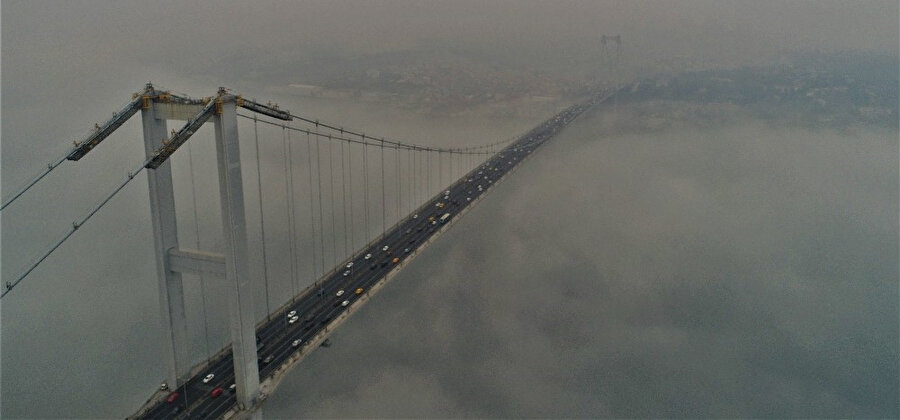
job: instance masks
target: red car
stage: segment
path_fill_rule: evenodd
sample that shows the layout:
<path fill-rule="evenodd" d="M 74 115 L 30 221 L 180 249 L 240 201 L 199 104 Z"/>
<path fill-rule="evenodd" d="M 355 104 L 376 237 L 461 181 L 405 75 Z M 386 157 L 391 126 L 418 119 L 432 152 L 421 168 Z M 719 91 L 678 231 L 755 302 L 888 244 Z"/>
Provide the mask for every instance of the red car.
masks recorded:
<path fill-rule="evenodd" d="M 178 398 L 180 396 L 178 392 L 173 392 L 167 397 L 166 402 L 169 403 L 174 403 Z"/>
<path fill-rule="evenodd" d="M 222 394 L 224 390 L 220 387 L 218 387 L 213 390 L 212 390 L 210 395 L 213 397 L 217 397 L 221 395 Z"/>

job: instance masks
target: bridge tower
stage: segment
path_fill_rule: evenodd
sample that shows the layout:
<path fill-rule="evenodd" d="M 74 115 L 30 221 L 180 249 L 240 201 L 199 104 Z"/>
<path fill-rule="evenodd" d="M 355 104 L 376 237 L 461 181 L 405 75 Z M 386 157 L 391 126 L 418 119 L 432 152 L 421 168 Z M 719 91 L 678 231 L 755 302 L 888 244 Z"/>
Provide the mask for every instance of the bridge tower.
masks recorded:
<path fill-rule="evenodd" d="M 160 310 L 166 336 L 163 343 L 167 366 L 167 384 L 174 389 L 188 379 L 192 365 L 189 357 L 182 278 L 181 273 L 208 273 L 224 279 L 228 287 L 230 327 L 232 341 L 237 403 L 245 408 L 251 407 L 256 401 L 259 391 L 259 381 L 255 329 L 255 316 L 250 278 L 241 166 L 238 139 L 236 105 L 241 99 L 220 89 L 217 97 L 204 100 L 183 102 L 158 100 L 167 93 L 154 90 L 148 83 L 142 104 L 142 115 L 145 149 L 148 158 L 154 158 L 148 165 L 149 192 L 158 278 Z M 225 255 L 208 252 L 180 248 L 178 243 L 171 169 L 168 157 L 201 126 L 210 119 L 214 125 L 225 248 Z M 186 126 L 167 139 L 167 123 L 168 119 L 187 120 Z"/>
<path fill-rule="evenodd" d="M 601 65 L 610 70 L 617 74 L 621 51 L 621 35 L 601 35 L 601 51 L 600 53 Z M 610 51 L 607 46 L 608 41 L 615 42 L 615 50 Z"/>
<path fill-rule="evenodd" d="M 163 353 L 166 364 L 166 378 L 168 386 L 176 387 L 187 378 L 191 365 L 187 335 L 183 286 L 181 273 L 169 268 L 168 249 L 178 249 L 178 242 L 175 203 L 170 162 L 166 161 L 154 170 L 148 171 L 148 175 L 151 218 L 154 235 L 154 245 L 158 285 L 160 311 L 165 337 L 163 341 Z M 148 83 L 141 111 L 145 152 L 148 158 L 153 156 L 167 138 L 167 118 L 154 107 L 151 99 L 154 92 L 152 86 Z"/>
<path fill-rule="evenodd" d="M 601 35 L 601 67 L 607 70 L 607 77 L 610 77 L 615 84 L 620 83 L 619 78 L 619 66 L 621 54 L 621 35 Z M 613 114 L 617 116 L 617 96 L 618 88 L 613 92 Z M 615 42 L 615 49 L 611 52 L 607 47 L 608 41 Z"/>

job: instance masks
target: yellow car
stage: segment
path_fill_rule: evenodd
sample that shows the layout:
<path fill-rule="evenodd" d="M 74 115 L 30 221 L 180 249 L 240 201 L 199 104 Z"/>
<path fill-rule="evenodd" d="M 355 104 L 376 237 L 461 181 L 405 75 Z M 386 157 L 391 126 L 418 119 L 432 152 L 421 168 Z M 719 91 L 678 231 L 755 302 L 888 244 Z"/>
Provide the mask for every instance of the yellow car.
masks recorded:
<path fill-rule="evenodd" d="M 364 290 L 363 288 L 358 288 L 355 290 L 355 294 L 358 295 L 362 294 Z"/>

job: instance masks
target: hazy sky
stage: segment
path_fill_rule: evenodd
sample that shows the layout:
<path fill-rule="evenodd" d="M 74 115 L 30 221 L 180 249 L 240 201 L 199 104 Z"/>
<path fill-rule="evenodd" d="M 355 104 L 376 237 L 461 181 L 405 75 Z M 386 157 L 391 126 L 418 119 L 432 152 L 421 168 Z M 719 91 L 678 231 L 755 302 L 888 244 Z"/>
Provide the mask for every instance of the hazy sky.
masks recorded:
<path fill-rule="evenodd" d="M 2 26 L 3 158 L 3 187 L 20 184 L 30 171 L 9 171 L 18 161 L 27 164 L 49 160 L 69 141 L 59 141 L 81 135 L 147 81 L 198 96 L 211 95 L 219 85 L 232 87 L 250 96 L 263 96 L 263 88 L 304 80 L 303 58 L 324 51 L 334 54 L 375 53 L 420 47 L 431 50 L 459 49 L 500 60 L 500 64 L 562 72 L 596 65 L 600 34 L 622 34 L 626 69 L 646 73 L 655 70 L 658 63 L 677 58 L 722 64 L 767 62 L 780 53 L 800 49 L 863 49 L 896 54 L 899 36 L 897 1 L 579 1 L 455 1 L 451 2 L 413 1 L 331 1 L 309 2 L 244 1 L 222 2 L 176 1 L 6 1 L 1 4 Z M 35 121 L 53 113 L 54 124 L 36 127 Z M 290 105 L 290 99 L 269 93 L 267 99 Z"/>
<path fill-rule="evenodd" d="M 596 115 L 510 182 L 403 275 L 336 335 L 336 349 L 316 353 L 271 401 L 271 413 L 289 416 L 298 411 L 319 415 L 450 416 L 675 416 L 682 414 L 717 416 L 897 416 L 896 268 L 897 228 L 896 132 L 811 133 L 800 130 L 766 131 L 754 122 L 717 132 L 680 132 L 658 137 L 624 133 L 615 139 L 597 134 L 605 125 Z M 728 65 L 769 62 L 781 53 L 804 49 L 851 49 L 896 54 L 900 36 L 897 1 L 350 1 L 3 1 L 0 5 L 2 124 L 0 175 L 4 196 L 124 103 L 148 81 L 196 96 L 211 95 L 219 85 L 274 101 L 294 111 L 404 139 L 444 145 L 484 143 L 518 133 L 551 111 L 540 108 L 533 118 L 502 119 L 428 117 L 365 105 L 290 98 L 271 88 L 302 81 L 315 54 L 348 56 L 400 51 L 461 51 L 498 64 L 555 75 L 590 71 L 602 34 L 622 34 L 627 67 L 648 74 L 673 61 Z M 2 415 L 125 417 L 150 393 L 160 378 L 159 327 L 145 181 L 141 177 L 78 233 L 82 246 L 64 246 L 2 303 Z M 2 272 L 6 280 L 122 177 L 142 153 L 137 123 L 128 123 L 120 136 L 103 144 L 80 165 L 68 165 L 2 215 Z M 215 248 L 218 217 L 208 129 L 193 140 L 207 246 Z M 264 176 L 277 177 L 281 157 L 277 142 L 262 145 Z M 744 175 L 716 162 L 723 155 L 746 164 Z M 321 393 L 290 394 L 290 388 L 305 389 L 323 377 Z M 273 272 L 284 272 L 286 257 L 273 252 Z M 577 181 L 595 178 L 566 206 Z M 282 209 L 271 204 L 272 226 L 278 231 Z M 274 198 L 282 186 L 276 179 L 263 193 Z M 416 314 L 417 307 L 399 308 L 409 300 L 433 310 Z M 176 174 L 185 174 L 185 155 L 176 157 Z M 227 336 L 223 323 L 212 325 L 214 338 Z M 188 202 L 184 183 L 178 185 L 179 203 Z M 183 235 L 194 220 L 182 212 Z M 209 319 L 225 319 L 225 310 L 212 310 Z M 211 299 L 223 299 L 222 289 L 211 288 Z M 284 236 L 267 238 L 283 248 Z M 205 344 L 195 335 L 195 351 Z"/>
<path fill-rule="evenodd" d="M 896 1 L 570 1 L 452 1 L 318 1 L 231 1 L 221 2 L 175 1 L 7 1 L 2 2 L 4 96 L 43 101 L 50 95 L 73 90 L 79 94 L 98 90 L 86 99 L 108 96 L 122 89 L 134 90 L 148 79 L 183 89 L 235 84 L 250 77 L 239 72 L 252 68 L 302 78 L 303 68 L 278 68 L 308 53 L 327 48 L 336 53 L 371 53 L 406 49 L 418 46 L 455 47 L 501 56 L 509 49 L 531 60 L 537 69 L 554 60 L 571 61 L 579 55 L 596 53 L 600 34 L 622 34 L 629 62 L 644 63 L 675 57 L 691 57 L 722 62 L 767 59 L 778 53 L 798 49 L 864 49 L 896 53 L 898 35 L 898 5 Z M 191 86 L 185 86 L 184 79 L 191 78 Z"/>

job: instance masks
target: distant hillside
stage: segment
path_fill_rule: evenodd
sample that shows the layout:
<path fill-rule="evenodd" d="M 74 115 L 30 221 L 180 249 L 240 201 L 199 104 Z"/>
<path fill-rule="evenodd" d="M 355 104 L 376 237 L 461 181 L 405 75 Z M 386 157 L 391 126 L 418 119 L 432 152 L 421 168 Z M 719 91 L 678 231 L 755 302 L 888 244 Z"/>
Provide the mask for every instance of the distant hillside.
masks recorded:
<path fill-rule="evenodd" d="M 658 76 L 636 82 L 622 92 L 619 101 L 636 102 L 650 100 L 677 101 L 709 104 L 734 105 L 759 117 L 808 125 L 837 127 L 857 123 L 898 127 L 898 104 L 900 100 L 897 57 L 856 53 L 805 53 L 791 58 L 787 63 L 763 68 L 745 68 L 691 72 L 672 76 Z"/>

